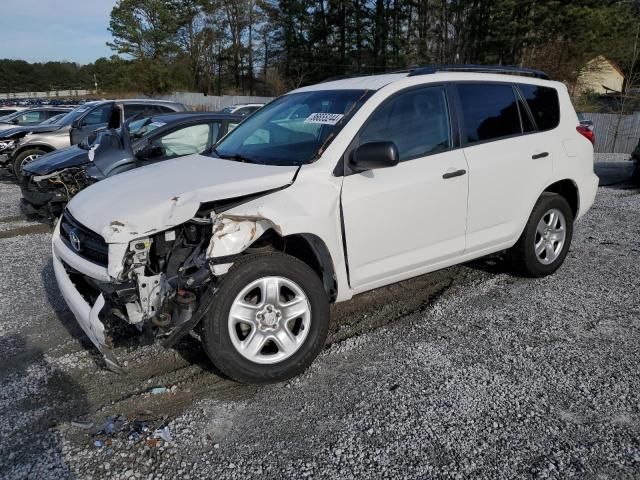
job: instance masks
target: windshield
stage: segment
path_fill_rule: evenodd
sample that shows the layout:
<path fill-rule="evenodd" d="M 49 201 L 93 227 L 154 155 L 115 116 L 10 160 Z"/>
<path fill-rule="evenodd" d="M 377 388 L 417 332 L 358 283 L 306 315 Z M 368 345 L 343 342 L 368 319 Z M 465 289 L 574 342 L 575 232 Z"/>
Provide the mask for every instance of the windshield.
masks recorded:
<path fill-rule="evenodd" d="M 27 111 L 18 111 L 16 112 L 10 113 L 3 116 L 0 116 L 0 122 L 6 123 L 10 123 L 11 120 L 18 117 L 18 116 Z M 4 114 L 0 111 L 0 115 Z"/>
<path fill-rule="evenodd" d="M 334 90 L 330 91 L 315 91 L 295 93 L 282 96 L 256 112 L 232 131 L 216 146 L 214 154 L 222 158 L 230 158 L 249 162 L 273 165 L 300 165 L 309 163 L 317 158 L 370 95 L 371 91 L 361 90 Z"/>

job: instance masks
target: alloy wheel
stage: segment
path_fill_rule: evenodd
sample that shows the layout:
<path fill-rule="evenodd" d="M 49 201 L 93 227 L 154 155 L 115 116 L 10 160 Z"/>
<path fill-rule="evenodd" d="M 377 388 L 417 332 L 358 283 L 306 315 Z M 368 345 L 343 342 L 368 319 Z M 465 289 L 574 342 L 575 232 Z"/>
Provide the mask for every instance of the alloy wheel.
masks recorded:
<path fill-rule="evenodd" d="M 268 276 L 253 281 L 238 294 L 231 307 L 228 318 L 228 327 L 232 344 L 241 355 L 252 362 L 260 364 L 272 364 L 280 362 L 290 357 L 298 351 L 304 342 L 309 332 L 311 319 L 311 307 L 307 296 L 300 286 L 287 278 L 276 276 Z"/>
<path fill-rule="evenodd" d="M 41 156 L 42 155 L 37 154 L 33 154 L 25 157 L 20 164 L 20 170 L 21 172 L 24 167 L 24 166 L 32 162 Z"/>
<path fill-rule="evenodd" d="M 539 221 L 536 230 L 534 246 L 536 257 L 541 264 L 548 265 L 554 262 L 560 255 L 565 244 L 567 232 L 566 225 L 566 220 L 562 212 L 558 209 L 554 208 L 546 212 Z"/>

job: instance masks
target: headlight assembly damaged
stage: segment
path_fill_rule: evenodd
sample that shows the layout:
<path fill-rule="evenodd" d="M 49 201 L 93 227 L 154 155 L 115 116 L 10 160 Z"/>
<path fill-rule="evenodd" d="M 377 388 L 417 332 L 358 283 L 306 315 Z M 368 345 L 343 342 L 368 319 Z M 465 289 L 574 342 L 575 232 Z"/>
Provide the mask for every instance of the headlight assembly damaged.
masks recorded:
<path fill-rule="evenodd" d="M 271 223 L 265 219 L 229 217 L 212 213 L 194 218 L 174 228 L 132 241 L 121 249 L 115 244 L 97 246 L 99 236 L 87 231 L 66 212 L 60 224 L 60 236 L 68 247 L 90 261 L 109 267 L 109 274 L 117 274 L 116 281 L 100 281 L 80 274 L 67 264 L 65 268 L 77 288 L 89 304 L 96 304 L 101 295 L 105 303 L 97 316 L 105 329 L 97 344 L 113 369 L 120 367 L 110 350 L 118 344 L 130 342 L 131 335 L 123 335 L 125 325 L 134 326 L 141 335 L 138 340 L 144 343 L 160 339 L 165 347 L 170 347 L 188 333 L 198 338 L 196 326 L 211 306 L 218 278 L 226 273 L 240 254 L 246 254 L 263 248 L 263 242 L 270 242 Z M 114 228 L 125 227 L 115 222 Z M 113 258 L 120 252 L 120 260 Z M 95 332 L 100 327 L 90 326 Z"/>

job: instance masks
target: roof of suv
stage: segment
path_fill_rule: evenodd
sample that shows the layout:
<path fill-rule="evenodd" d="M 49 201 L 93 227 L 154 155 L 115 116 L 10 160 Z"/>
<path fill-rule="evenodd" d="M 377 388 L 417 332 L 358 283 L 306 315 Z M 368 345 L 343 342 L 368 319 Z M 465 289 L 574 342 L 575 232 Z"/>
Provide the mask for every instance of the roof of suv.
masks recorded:
<path fill-rule="evenodd" d="M 411 77 L 418 77 L 436 80 L 468 80 L 472 79 L 483 80 L 499 80 L 504 81 L 508 79 L 513 82 L 552 83 L 543 72 L 524 68 L 510 67 L 488 66 L 484 69 L 480 66 L 469 66 L 468 70 L 461 68 L 444 69 L 440 70 L 436 66 L 412 69 L 404 71 L 373 75 L 369 75 L 335 79 L 293 90 L 296 92 L 349 89 L 358 90 L 378 90 L 392 83 Z"/>

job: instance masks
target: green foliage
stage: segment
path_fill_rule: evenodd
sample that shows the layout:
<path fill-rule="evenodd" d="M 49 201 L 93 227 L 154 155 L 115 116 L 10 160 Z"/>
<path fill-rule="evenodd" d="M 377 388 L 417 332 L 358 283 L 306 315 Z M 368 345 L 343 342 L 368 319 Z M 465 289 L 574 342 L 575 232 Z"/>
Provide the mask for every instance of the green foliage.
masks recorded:
<path fill-rule="evenodd" d="M 557 79 L 572 83 L 588 60 L 601 54 L 615 61 L 624 70 L 630 68 L 635 34 L 640 18 L 640 0 L 583 0 L 577 3 L 553 0 L 120 0 L 112 10 L 109 27 L 114 39 L 109 44 L 117 55 L 83 66 L 62 62 L 35 64 L 10 60 L 0 61 L 0 91 L 93 87 L 94 74 L 102 90 L 129 90 L 152 93 L 183 89 L 198 90 L 214 94 L 228 93 L 271 94 L 338 75 L 374 73 L 428 63 L 491 63 L 521 65 L 541 68 Z"/>

